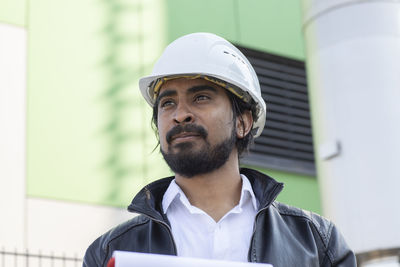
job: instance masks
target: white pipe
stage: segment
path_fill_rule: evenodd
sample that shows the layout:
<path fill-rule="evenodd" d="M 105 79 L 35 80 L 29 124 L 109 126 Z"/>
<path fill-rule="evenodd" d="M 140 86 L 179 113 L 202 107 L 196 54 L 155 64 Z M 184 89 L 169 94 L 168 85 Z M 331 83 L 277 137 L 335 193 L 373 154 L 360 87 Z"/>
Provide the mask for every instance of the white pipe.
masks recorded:
<path fill-rule="evenodd" d="M 303 23 L 306 46 L 307 67 L 317 171 L 320 184 L 324 215 L 333 220 L 339 227 L 354 250 L 358 252 L 394 247 L 400 247 L 400 82 L 400 1 L 320 0 L 303 0 Z"/>

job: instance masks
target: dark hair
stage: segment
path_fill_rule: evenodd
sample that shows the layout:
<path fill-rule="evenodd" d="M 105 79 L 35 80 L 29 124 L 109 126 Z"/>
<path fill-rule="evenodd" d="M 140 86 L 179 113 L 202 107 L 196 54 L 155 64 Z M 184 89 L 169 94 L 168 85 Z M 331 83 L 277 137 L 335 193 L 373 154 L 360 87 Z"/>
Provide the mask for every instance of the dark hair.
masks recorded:
<path fill-rule="evenodd" d="M 246 111 L 250 111 L 253 118 L 253 122 L 257 120 L 256 109 L 256 105 L 253 103 L 247 103 L 241 100 L 230 92 L 226 90 L 228 96 L 230 100 L 232 106 L 233 116 L 233 120 L 235 123 L 238 118 L 241 124 L 244 129 L 243 114 Z M 238 152 L 238 156 L 241 157 L 245 151 L 247 153 L 251 144 L 253 143 L 254 139 L 255 130 L 251 129 L 247 135 L 242 138 L 237 138 L 236 143 L 236 147 Z"/>
<path fill-rule="evenodd" d="M 251 103 L 247 103 L 241 100 L 229 91 L 227 90 L 223 90 L 226 92 L 229 99 L 231 103 L 233 114 L 233 120 L 235 123 L 238 118 L 244 128 L 243 116 L 242 118 L 243 113 L 247 110 L 251 112 L 253 117 L 253 121 L 257 120 L 256 110 L 256 106 L 253 102 Z M 241 157 L 244 152 L 248 152 L 249 146 L 253 143 L 254 139 L 255 130 L 251 129 L 245 137 L 236 139 L 236 147 L 238 152 L 238 156 Z M 159 102 L 157 98 L 154 104 L 153 108 L 152 123 L 152 127 L 157 136 L 158 142 L 157 146 L 155 147 L 153 151 L 157 148 L 159 144 L 158 127 L 157 128 L 158 120 L 158 106 Z"/>

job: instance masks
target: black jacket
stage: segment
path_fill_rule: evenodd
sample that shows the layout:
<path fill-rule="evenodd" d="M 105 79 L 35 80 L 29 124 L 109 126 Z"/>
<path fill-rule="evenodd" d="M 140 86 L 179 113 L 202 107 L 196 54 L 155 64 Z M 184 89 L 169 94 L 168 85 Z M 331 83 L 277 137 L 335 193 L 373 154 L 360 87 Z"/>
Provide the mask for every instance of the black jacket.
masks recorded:
<path fill-rule="evenodd" d="M 329 221 L 321 216 L 276 202 L 275 199 L 282 189 L 284 184 L 277 182 L 271 178 L 259 172 L 249 169 L 241 169 L 241 173 L 247 176 L 252 185 L 254 193 L 260 204 L 253 227 L 254 231 L 251 240 L 248 256 L 248 261 L 271 263 L 274 267 L 315 266 L 356 266 L 355 256 L 349 248 L 335 226 Z M 163 214 L 161 205 L 163 196 L 173 177 L 169 177 L 154 182 L 146 186 L 136 195 L 127 210 L 141 214 L 107 232 L 92 243 L 86 252 L 83 263 L 84 267 L 106 266 L 106 265 L 114 250 L 130 251 L 173 255 L 177 254 L 175 245 L 167 217 Z"/>

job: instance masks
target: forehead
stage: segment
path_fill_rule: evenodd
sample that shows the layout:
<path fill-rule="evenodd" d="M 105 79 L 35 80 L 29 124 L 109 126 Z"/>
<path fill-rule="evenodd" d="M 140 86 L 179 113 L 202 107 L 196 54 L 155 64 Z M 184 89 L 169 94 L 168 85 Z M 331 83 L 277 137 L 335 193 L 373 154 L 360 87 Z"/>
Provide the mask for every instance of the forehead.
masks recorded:
<path fill-rule="evenodd" d="M 222 93 L 225 92 L 225 89 L 214 83 L 201 78 L 192 79 L 186 78 L 179 78 L 171 80 L 165 82 L 161 87 L 159 92 L 159 96 L 163 91 L 170 90 L 185 92 L 189 89 L 197 86 L 201 86 L 205 85 L 214 88 L 218 93 Z"/>

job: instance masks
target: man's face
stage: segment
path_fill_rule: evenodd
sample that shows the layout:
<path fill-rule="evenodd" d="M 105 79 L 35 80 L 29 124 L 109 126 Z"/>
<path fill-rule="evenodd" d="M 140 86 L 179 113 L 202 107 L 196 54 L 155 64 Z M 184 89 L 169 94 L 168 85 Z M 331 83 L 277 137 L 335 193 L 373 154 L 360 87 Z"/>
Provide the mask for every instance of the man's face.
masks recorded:
<path fill-rule="evenodd" d="M 236 137 L 236 129 L 230 101 L 224 89 L 210 82 L 203 79 L 187 79 L 182 78 L 169 81 L 162 85 L 157 101 L 158 115 L 158 130 L 159 134 L 161 151 L 167 163 L 174 172 L 186 177 L 190 177 L 200 174 L 208 173 L 222 166 L 228 159 L 235 147 Z"/>

